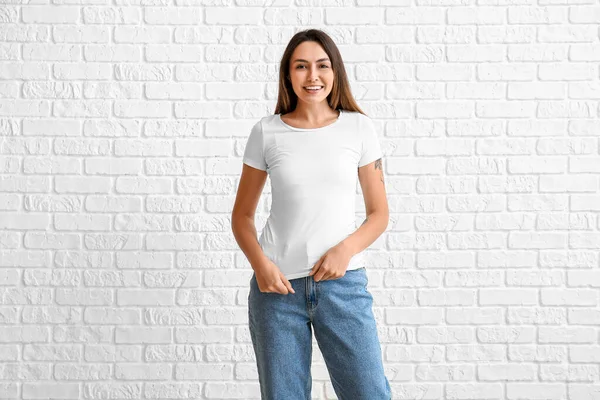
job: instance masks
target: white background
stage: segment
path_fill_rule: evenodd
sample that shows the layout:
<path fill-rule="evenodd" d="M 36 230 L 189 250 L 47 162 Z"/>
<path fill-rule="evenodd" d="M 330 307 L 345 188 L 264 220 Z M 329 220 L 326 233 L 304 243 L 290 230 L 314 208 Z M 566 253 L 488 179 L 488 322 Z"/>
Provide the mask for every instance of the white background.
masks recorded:
<path fill-rule="evenodd" d="M 246 139 L 254 122 L 274 111 L 280 57 L 287 42 L 298 29 L 323 28 L 339 46 L 357 102 L 379 127 L 391 220 L 387 231 L 368 249 L 368 275 L 387 373 L 395 399 L 600 399 L 599 137 L 600 62 L 600 3 L 595 0 L 236 1 L 166 0 L 83 0 L 34 1 L 1 0 L 0 27 L 0 399 L 249 399 L 261 396 L 247 324 L 247 293 L 252 270 L 231 234 L 230 219 Z M 316 342 L 313 357 L 313 398 L 336 398 Z M 268 213 L 271 194 L 267 183 L 256 214 L 259 235 Z M 357 227 L 365 216 L 361 193 L 357 186 Z"/>

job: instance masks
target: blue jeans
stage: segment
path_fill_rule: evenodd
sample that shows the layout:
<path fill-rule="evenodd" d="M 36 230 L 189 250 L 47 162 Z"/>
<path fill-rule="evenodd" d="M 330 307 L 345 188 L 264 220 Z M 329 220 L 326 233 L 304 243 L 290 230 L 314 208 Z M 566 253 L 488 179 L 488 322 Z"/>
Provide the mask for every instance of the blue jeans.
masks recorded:
<path fill-rule="evenodd" d="M 348 270 L 342 278 L 316 282 L 312 276 L 289 280 L 295 292 L 285 295 L 277 293 L 261 293 L 258 287 L 255 274 L 251 277 L 248 304 L 249 328 L 256 358 L 262 400 L 310 400 L 312 380 L 310 371 L 312 355 L 312 327 L 330 377 L 332 385 L 339 400 L 391 400 L 391 388 L 384 373 L 380 343 L 372 310 L 373 299 L 367 288 L 368 280 L 365 267 L 353 270 Z"/>

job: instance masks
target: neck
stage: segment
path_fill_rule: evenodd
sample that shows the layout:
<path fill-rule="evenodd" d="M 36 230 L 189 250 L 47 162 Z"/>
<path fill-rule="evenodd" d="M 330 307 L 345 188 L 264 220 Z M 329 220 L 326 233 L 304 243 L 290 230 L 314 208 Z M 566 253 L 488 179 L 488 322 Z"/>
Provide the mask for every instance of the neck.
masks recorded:
<path fill-rule="evenodd" d="M 318 123 L 318 122 L 330 119 L 333 117 L 337 117 L 339 114 L 338 110 L 333 109 L 325 102 L 317 104 L 308 104 L 299 102 L 297 106 L 293 112 L 289 113 L 293 115 L 294 118 L 300 120 L 305 121 L 309 123 Z"/>

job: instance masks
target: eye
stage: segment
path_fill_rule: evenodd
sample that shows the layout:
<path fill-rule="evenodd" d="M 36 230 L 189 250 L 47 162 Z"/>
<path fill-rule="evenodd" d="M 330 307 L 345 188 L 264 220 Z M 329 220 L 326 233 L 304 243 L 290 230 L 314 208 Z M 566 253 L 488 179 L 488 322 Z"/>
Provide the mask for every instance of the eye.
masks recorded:
<path fill-rule="evenodd" d="M 303 65 L 299 65 L 295 68 L 298 69 L 305 66 Z M 320 66 L 322 67 L 329 68 L 328 65 L 323 64 L 323 65 Z"/>

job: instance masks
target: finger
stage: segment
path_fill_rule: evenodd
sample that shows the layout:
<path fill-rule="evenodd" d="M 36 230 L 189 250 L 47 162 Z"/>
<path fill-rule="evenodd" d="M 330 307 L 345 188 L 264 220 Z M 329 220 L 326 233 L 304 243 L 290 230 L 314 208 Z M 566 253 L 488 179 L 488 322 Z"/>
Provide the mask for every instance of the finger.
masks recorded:
<path fill-rule="evenodd" d="M 316 274 L 314 280 L 317 281 L 321 281 L 326 279 L 327 277 L 327 271 L 321 270 L 320 271 L 317 275 Z"/>
<path fill-rule="evenodd" d="M 283 282 L 289 292 L 294 293 L 295 293 L 293 288 L 291 284 L 287 278 L 282 274 L 280 274 L 281 281 Z"/>
<path fill-rule="evenodd" d="M 280 280 L 286 288 L 286 290 L 292 293 L 296 293 L 295 292 L 290 282 L 289 281 L 281 271 L 279 274 L 279 276 Z M 287 292 L 286 293 L 287 295 Z"/>
<path fill-rule="evenodd" d="M 322 256 L 313 267 L 311 270 L 311 271 L 309 274 L 309 276 L 314 275 L 319 269 L 322 264 L 323 259 L 324 257 Z"/>
<path fill-rule="evenodd" d="M 288 294 L 288 290 L 285 284 L 280 280 L 277 285 L 278 293 L 286 295 Z"/>
<path fill-rule="evenodd" d="M 322 265 L 322 262 L 318 262 L 312 269 L 310 273 L 309 272 L 309 276 L 315 276 L 316 274 L 320 269 Z"/>
<path fill-rule="evenodd" d="M 286 279 L 286 286 L 288 289 L 290 293 L 295 293 L 295 292 L 290 282 Z"/>
<path fill-rule="evenodd" d="M 289 289 L 291 293 L 295 293 L 295 291 L 290 281 L 289 283 L 289 280 L 286 280 L 289 286 Z"/>

